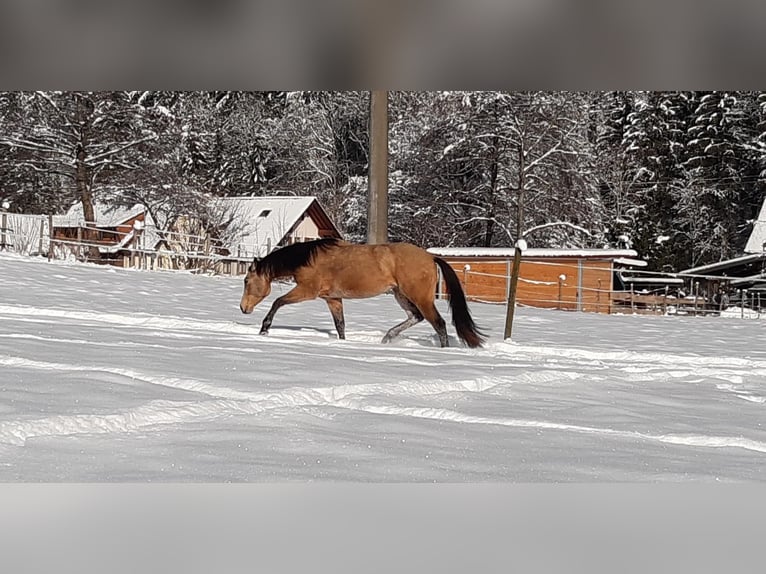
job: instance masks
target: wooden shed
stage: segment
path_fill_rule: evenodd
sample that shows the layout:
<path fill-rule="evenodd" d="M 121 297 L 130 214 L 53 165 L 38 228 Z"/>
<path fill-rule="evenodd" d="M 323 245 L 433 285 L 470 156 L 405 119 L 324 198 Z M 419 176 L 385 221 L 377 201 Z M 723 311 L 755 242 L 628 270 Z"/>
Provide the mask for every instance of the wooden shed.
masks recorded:
<path fill-rule="evenodd" d="M 629 249 L 532 249 L 523 250 L 517 289 L 517 304 L 535 307 L 610 313 L 615 260 L 636 257 L 637 253 Z M 499 303 L 506 301 L 511 274 L 514 252 L 514 248 L 430 248 L 429 252 L 443 258 L 454 268 L 463 284 L 467 297 L 473 300 Z M 444 292 L 444 286 L 440 284 L 440 297 Z"/>
<path fill-rule="evenodd" d="M 77 251 L 77 245 L 82 242 L 96 245 L 100 253 L 99 262 L 122 266 L 127 263 L 128 255 L 127 249 L 135 246 L 138 237 L 137 228 L 153 227 L 153 222 L 145 207 L 139 203 L 129 207 L 108 204 L 100 201 L 93 201 L 95 219 L 90 228 L 86 227 L 82 204 L 78 202 L 71 207 L 65 215 L 53 215 L 52 222 L 51 239 L 58 245 L 67 247 L 73 252 Z"/>

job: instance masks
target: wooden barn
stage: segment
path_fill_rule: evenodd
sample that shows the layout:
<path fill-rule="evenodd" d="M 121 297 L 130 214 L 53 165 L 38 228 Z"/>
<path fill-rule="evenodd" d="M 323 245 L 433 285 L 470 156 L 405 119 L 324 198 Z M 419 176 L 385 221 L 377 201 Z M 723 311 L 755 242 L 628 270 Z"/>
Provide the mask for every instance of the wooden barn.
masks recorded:
<path fill-rule="evenodd" d="M 144 206 L 139 204 L 129 207 L 110 205 L 95 200 L 93 205 L 95 214 L 95 226 L 87 229 L 82 206 L 79 202 L 72 206 L 66 214 L 53 216 L 51 236 L 56 245 L 73 250 L 80 241 L 97 245 L 100 253 L 101 262 L 123 266 L 128 256 L 126 249 L 136 245 L 140 230 L 153 227 L 153 223 Z"/>
<path fill-rule="evenodd" d="M 615 266 L 638 255 L 633 249 L 537 249 L 531 248 L 523 251 L 517 288 L 517 304 L 535 307 L 607 313 L 612 313 L 612 295 Z M 430 248 L 429 252 L 446 260 L 455 270 L 464 286 L 468 299 L 498 303 L 506 301 L 514 254 L 514 248 Z M 444 290 L 443 284 L 440 288 L 440 297 Z"/>

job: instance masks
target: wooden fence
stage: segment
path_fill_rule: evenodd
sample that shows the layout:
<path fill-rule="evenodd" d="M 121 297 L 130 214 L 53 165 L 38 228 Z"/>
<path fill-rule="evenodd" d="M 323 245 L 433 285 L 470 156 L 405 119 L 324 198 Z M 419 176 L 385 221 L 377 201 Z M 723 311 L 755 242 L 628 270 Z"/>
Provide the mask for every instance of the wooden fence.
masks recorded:
<path fill-rule="evenodd" d="M 722 308 L 700 294 L 682 295 L 667 288 L 662 292 L 638 292 L 612 289 L 612 264 L 606 261 L 555 262 L 551 261 L 522 261 L 519 274 L 516 301 L 519 306 L 616 314 L 690 315 L 697 316 L 721 314 Z M 510 262 L 489 262 L 492 266 L 450 261 L 458 276 L 469 300 L 488 303 L 506 304 L 511 277 Z M 760 303 L 751 297 L 742 306 L 753 309 L 760 309 Z M 440 280 L 438 297 L 446 297 L 446 286 Z"/>
<path fill-rule="evenodd" d="M 163 234 L 167 239 L 164 243 L 165 247 L 147 246 L 141 231 L 137 229 L 129 233 L 95 227 L 53 228 L 52 216 L 17 214 L 0 212 L 0 250 L 30 256 L 43 256 L 51 260 L 72 260 L 113 265 L 128 268 L 152 270 L 164 269 L 187 270 L 200 273 L 237 275 L 244 274 L 252 260 L 237 253 L 233 255 L 225 254 L 221 243 L 207 236 L 200 236 L 173 232 Z"/>

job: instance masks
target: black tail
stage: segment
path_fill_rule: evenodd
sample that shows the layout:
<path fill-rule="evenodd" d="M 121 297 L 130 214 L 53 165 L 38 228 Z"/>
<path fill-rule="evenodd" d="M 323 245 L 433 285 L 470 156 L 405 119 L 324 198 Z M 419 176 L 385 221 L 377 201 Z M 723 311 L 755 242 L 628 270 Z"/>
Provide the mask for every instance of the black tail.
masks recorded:
<path fill-rule="evenodd" d="M 469 347 L 481 347 L 485 340 L 485 336 L 477 327 L 472 318 L 468 308 L 465 295 L 459 280 L 455 272 L 449 264 L 444 260 L 438 257 L 434 257 L 435 261 L 441 269 L 443 277 L 446 283 L 447 291 L 450 297 L 449 301 L 453 324 L 455 327 L 459 338 Z"/>

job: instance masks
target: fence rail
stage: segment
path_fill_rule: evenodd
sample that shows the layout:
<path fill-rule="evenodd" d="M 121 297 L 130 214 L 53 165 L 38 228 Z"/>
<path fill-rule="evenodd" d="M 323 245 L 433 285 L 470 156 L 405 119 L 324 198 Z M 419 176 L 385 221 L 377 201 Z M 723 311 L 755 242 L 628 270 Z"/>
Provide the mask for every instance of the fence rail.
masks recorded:
<path fill-rule="evenodd" d="M 106 263 L 129 268 L 151 270 L 170 269 L 212 274 L 240 275 L 246 272 L 253 258 L 222 253 L 222 242 L 209 237 L 178 232 L 162 232 L 163 237 L 174 239 L 164 243 L 174 248 L 150 248 L 144 245 L 144 234 L 135 229 L 127 233 L 105 228 L 81 226 L 74 237 L 51 237 L 52 217 L 43 215 L 22 215 L 2 212 L 0 216 L 0 249 L 26 255 L 39 255 L 54 259 L 71 259 L 86 262 Z M 698 294 L 680 298 L 669 293 L 646 293 L 606 289 L 573 284 L 574 272 L 572 278 L 550 281 L 521 276 L 517 280 L 523 292 L 518 295 L 518 305 L 572 310 L 589 310 L 597 312 L 702 316 L 720 314 L 724 309 Z M 510 272 L 503 274 L 480 272 L 465 268 L 457 271 L 471 300 L 489 303 L 506 304 Z M 736 306 L 729 306 L 728 314 L 739 312 L 740 317 L 760 317 L 761 303 L 760 293 L 741 290 Z M 472 294 L 468 288 L 472 279 L 480 280 L 483 295 Z M 552 265 L 562 269 L 562 263 L 537 262 L 533 265 Z M 580 269 L 604 270 L 602 268 L 580 265 Z M 442 282 L 439 283 L 439 296 L 444 296 Z M 111 234 L 111 240 L 105 238 L 100 234 Z"/>
<path fill-rule="evenodd" d="M 521 306 L 550 308 L 562 310 L 584 310 L 608 313 L 651 314 L 659 315 L 702 316 L 719 315 L 724 312 L 745 317 L 760 317 L 761 299 L 759 293 L 742 291 L 736 304 L 717 304 L 700 294 L 685 296 L 676 295 L 668 291 L 651 293 L 590 287 L 576 284 L 569 280 L 543 281 L 521 275 L 518 279 L 520 285 L 526 285 L 531 288 L 517 295 L 517 304 Z M 484 303 L 506 305 L 508 287 L 510 279 L 509 274 L 481 272 L 463 268 L 456 270 L 470 300 Z M 472 277 L 482 281 L 479 289 L 472 289 Z M 447 296 L 440 281 L 439 297 Z M 559 263 L 535 262 L 535 264 L 563 266 Z M 486 279 L 498 279 L 488 283 Z M 592 267 L 602 272 L 603 268 Z M 763 302 L 766 308 L 766 297 Z"/>

